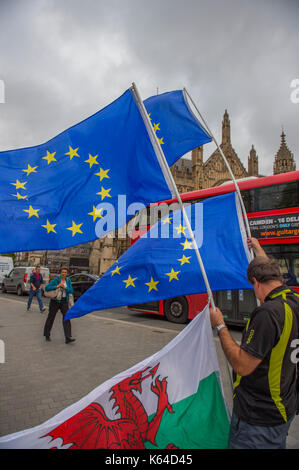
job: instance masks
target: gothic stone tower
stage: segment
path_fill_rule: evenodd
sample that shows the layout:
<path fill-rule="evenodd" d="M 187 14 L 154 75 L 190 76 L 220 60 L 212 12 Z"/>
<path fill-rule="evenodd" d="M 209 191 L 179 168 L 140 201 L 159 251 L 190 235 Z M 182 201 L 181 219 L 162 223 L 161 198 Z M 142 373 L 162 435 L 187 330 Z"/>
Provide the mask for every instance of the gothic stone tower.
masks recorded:
<path fill-rule="evenodd" d="M 253 145 L 252 146 L 248 159 L 248 176 L 258 176 L 258 157 Z"/>
<path fill-rule="evenodd" d="M 279 149 L 275 157 L 275 159 L 273 169 L 273 173 L 276 174 L 283 173 L 296 170 L 296 165 L 293 154 L 292 153 L 289 149 L 286 144 L 285 134 L 283 130 L 282 132 L 281 137 L 281 144 Z"/>
<path fill-rule="evenodd" d="M 231 177 L 220 153 L 217 148 L 203 165 L 203 175 L 202 188 L 206 188 L 219 185 L 226 181 L 231 180 Z M 229 116 L 227 110 L 225 110 L 222 123 L 222 141 L 220 146 L 236 178 L 237 179 L 246 177 L 248 175 L 246 170 L 234 149 L 231 142 L 231 129 Z"/>
<path fill-rule="evenodd" d="M 203 158 L 203 148 L 202 146 L 197 148 L 192 151 L 192 174 L 194 189 L 201 189 L 203 186 L 203 173 L 204 169 Z"/>

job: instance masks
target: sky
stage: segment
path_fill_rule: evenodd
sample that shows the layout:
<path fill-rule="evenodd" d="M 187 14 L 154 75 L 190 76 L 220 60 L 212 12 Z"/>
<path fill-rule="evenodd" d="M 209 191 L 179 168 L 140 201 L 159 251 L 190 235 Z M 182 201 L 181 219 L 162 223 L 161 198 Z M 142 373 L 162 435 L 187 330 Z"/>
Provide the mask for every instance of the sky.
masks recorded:
<path fill-rule="evenodd" d="M 118 97 L 135 82 L 143 99 L 155 94 L 186 87 L 218 141 L 221 142 L 221 121 L 226 108 L 230 116 L 232 144 L 245 167 L 252 143 L 259 157 L 259 172 L 264 175 L 272 175 L 274 158 L 280 146 L 282 125 L 286 134 L 287 145 L 293 153 L 299 170 L 299 104 L 291 101 L 292 81 L 299 78 L 299 0 L 130 0 L 0 0 L 0 79 L 5 88 L 5 102 L 0 104 L 0 151 L 40 144 L 102 108 Z M 207 144 L 204 150 L 204 161 L 208 158 L 215 148 L 214 144 Z"/>

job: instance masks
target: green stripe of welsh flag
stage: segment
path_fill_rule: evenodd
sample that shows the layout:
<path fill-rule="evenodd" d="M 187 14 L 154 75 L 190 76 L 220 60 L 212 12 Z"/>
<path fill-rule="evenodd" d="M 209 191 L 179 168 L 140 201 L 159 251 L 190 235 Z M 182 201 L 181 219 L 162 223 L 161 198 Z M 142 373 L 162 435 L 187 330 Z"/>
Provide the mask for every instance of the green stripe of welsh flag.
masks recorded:
<path fill-rule="evenodd" d="M 177 447 L 183 449 L 222 449 L 227 448 L 230 425 L 216 373 L 216 371 L 200 381 L 197 393 L 186 398 L 172 405 L 174 413 L 165 410 L 163 416 L 156 438 L 157 447 L 146 441 L 146 448 L 151 449 L 164 448 L 171 443 Z"/>

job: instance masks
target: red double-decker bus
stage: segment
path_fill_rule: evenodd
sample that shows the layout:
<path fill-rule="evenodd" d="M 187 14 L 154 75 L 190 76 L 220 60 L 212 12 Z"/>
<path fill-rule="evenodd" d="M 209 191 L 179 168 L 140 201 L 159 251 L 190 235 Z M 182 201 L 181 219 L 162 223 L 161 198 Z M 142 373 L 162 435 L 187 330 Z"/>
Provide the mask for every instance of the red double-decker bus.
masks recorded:
<path fill-rule="evenodd" d="M 240 179 L 238 183 L 248 216 L 249 223 L 253 237 L 257 238 L 267 254 L 277 260 L 281 268 L 285 283 L 299 292 L 299 171 L 286 173 L 267 177 Z M 129 306 L 129 309 L 137 311 L 163 315 L 169 320 L 178 323 L 184 323 L 191 319 L 205 307 L 208 298 L 206 294 L 197 294 L 176 297 L 169 299 Z M 257 304 L 256 299 L 252 290 L 231 290 L 214 292 L 215 304 L 221 309 L 228 324 L 244 325 Z M 132 244 L 160 218 L 164 215 L 159 206 L 163 204 L 164 208 L 172 207 L 177 200 L 173 199 L 155 204 L 139 212 L 131 222 L 130 236 Z M 184 204 L 188 205 L 214 196 L 236 191 L 233 183 L 225 183 L 223 185 L 182 194 L 181 198 Z M 157 209 L 157 217 L 153 209 L 154 205 Z"/>

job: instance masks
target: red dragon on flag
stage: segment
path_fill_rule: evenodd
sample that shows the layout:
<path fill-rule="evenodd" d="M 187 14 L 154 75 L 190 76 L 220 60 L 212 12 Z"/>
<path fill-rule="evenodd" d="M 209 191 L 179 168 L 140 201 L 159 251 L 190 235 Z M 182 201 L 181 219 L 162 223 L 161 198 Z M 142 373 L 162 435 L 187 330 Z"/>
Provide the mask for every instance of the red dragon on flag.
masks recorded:
<path fill-rule="evenodd" d="M 149 377 L 154 377 L 159 367 L 159 362 L 156 366 L 139 371 L 119 382 L 108 391 L 112 394 L 109 401 L 115 400 L 112 408 L 122 416 L 118 419 L 109 419 L 100 403 L 94 402 L 47 434 L 54 440 L 58 438 L 62 439 L 63 445 L 71 444 L 70 449 L 143 449 L 147 441 L 157 446 L 155 440 L 163 414 L 166 409 L 173 414 L 173 410 L 168 400 L 166 376 L 161 380 L 159 375 L 151 384 L 151 391 L 158 396 L 158 401 L 156 413 L 150 422 L 147 413 L 142 403 L 132 391 L 137 391 L 142 394 L 142 382 Z M 178 448 L 173 444 L 169 444 L 166 448 Z"/>

